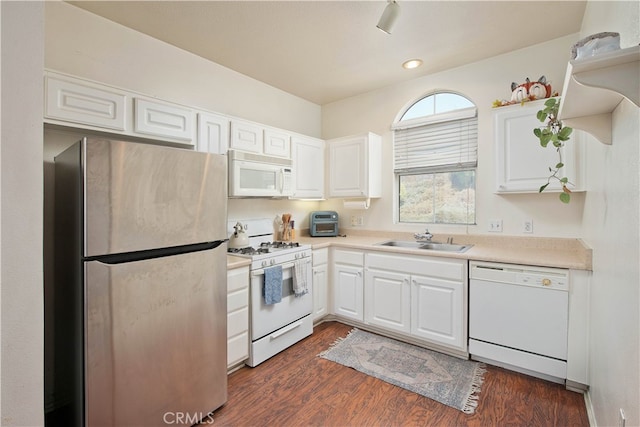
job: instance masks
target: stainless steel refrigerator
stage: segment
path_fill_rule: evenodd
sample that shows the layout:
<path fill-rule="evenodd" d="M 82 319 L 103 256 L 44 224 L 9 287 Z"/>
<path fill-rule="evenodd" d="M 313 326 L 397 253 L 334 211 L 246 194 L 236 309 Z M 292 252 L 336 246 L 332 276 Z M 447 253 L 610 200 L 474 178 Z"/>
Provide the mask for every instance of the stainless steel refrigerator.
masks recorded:
<path fill-rule="evenodd" d="M 72 418 L 67 425 L 107 426 L 146 426 L 193 424 L 203 418 L 210 422 L 209 413 L 224 404 L 227 398 L 226 343 L 227 162 L 224 156 L 148 144 L 85 138 L 55 158 L 56 211 L 55 236 L 55 390 L 68 401 Z"/>

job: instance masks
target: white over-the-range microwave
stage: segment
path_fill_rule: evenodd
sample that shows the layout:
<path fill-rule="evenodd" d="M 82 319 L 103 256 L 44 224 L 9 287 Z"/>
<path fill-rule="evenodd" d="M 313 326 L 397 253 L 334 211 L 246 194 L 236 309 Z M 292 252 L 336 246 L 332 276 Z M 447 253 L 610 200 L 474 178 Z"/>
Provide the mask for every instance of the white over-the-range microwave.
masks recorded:
<path fill-rule="evenodd" d="M 292 192 L 292 161 L 288 159 L 234 150 L 228 150 L 229 178 L 228 196 L 237 198 L 244 197 L 290 197 Z"/>

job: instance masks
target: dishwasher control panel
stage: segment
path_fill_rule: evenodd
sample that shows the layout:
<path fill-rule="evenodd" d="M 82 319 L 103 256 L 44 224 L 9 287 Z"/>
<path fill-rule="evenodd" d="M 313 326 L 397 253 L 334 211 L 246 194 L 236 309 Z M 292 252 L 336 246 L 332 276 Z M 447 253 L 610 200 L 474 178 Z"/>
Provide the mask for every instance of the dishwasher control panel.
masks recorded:
<path fill-rule="evenodd" d="M 470 268 L 469 275 L 470 279 L 474 279 L 528 286 L 541 287 L 552 289 L 568 291 L 569 276 L 568 271 L 569 270 L 543 267 L 527 266 L 511 264 L 490 263 L 476 262 L 470 262 Z"/>

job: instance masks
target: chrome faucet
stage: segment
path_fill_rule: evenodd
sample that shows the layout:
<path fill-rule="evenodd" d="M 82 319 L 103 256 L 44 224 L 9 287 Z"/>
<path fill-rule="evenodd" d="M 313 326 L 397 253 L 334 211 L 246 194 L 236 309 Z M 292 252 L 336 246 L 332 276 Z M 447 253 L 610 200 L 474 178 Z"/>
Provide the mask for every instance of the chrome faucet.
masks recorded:
<path fill-rule="evenodd" d="M 433 235 L 429 232 L 428 228 L 427 230 L 426 228 L 424 233 L 414 233 L 414 237 L 416 241 L 423 241 L 430 242 L 433 237 Z"/>

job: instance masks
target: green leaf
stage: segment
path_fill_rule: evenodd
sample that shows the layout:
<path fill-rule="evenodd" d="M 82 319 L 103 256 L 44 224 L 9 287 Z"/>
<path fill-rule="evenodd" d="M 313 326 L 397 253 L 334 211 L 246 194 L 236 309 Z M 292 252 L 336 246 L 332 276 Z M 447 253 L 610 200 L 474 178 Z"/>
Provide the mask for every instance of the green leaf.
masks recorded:
<path fill-rule="evenodd" d="M 563 192 L 561 193 L 560 193 L 559 197 L 562 202 L 568 204 L 570 201 L 570 194 L 568 193 Z"/>
<path fill-rule="evenodd" d="M 555 169 L 559 169 L 563 167 L 565 165 L 561 162 L 560 162 L 558 163 L 557 163 L 555 167 L 557 168 Z"/>
<path fill-rule="evenodd" d="M 543 147 L 547 147 L 547 146 L 551 139 L 551 135 L 543 132 L 540 138 L 540 143 Z"/>
<path fill-rule="evenodd" d="M 560 138 L 566 138 L 568 139 L 573 130 L 571 127 L 563 127 L 558 134 Z"/>
<path fill-rule="evenodd" d="M 538 128 L 534 128 L 533 131 L 534 135 L 539 138 L 542 134 L 541 130 Z"/>
<path fill-rule="evenodd" d="M 547 117 L 547 113 L 543 110 L 541 110 L 537 112 L 537 117 L 540 122 L 544 122 L 545 121 Z"/>
<path fill-rule="evenodd" d="M 568 178 L 566 177 L 564 177 L 560 179 L 560 182 L 564 184 L 566 184 L 568 182 Z"/>
<path fill-rule="evenodd" d="M 556 103 L 556 99 L 554 98 L 550 98 L 546 101 L 545 101 L 544 105 L 548 107 L 553 107 Z"/>
<path fill-rule="evenodd" d="M 539 190 L 539 193 L 543 192 L 549 184 L 549 183 L 546 184 L 541 186 Z"/>

